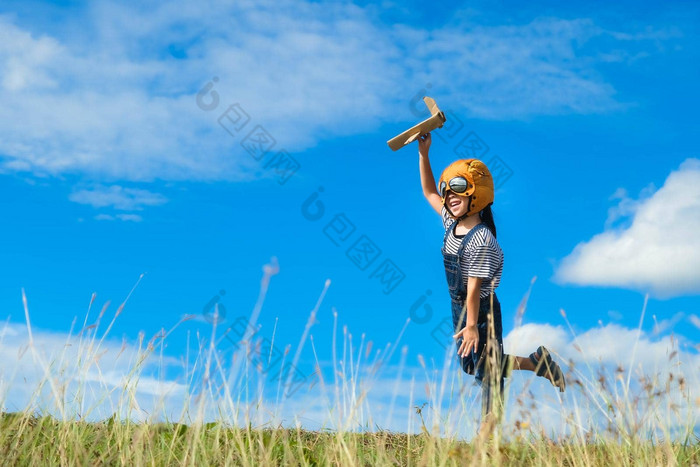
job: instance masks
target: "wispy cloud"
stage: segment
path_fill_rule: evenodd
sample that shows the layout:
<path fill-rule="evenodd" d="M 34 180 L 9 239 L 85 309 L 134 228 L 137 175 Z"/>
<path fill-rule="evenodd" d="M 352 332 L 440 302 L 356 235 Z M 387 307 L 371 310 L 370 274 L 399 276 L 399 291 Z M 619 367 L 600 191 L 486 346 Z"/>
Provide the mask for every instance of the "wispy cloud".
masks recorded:
<path fill-rule="evenodd" d="M 104 214 L 99 214 L 93 217 L 96 220 L 105 220 L 110 221 L 117 220 L 137 222 L 141 222 L 143 218 L 139 215 L 133 214 L 118 214 L 114 215 Z"/>
<path fill-rule="evenodd" d="M 669 330 L 673 330 L 676 324 L 677 324 L 685 317 L 685 313 L 681 312 L 676 312 L 671 318 L 662 320 L 660 321 L 656 321 L 656 316 L 653 317 L 655 322 L 655 324 L 652 331 L 652 335 L 659 335 L 664 333 Z"/>
<path fill-rule="evenodd" d="M 85 189 L 76 191 L 69 195 L 70 200 L 77 203 L 90 205 L 96 208 L 100 208 L 109 207 L 118 210 L 143 210 L 144 206 L 155 206 L 163 204 L 168 201 L 164 196 L 144 189 L 126 188 L 119 185 L 105 186 L 99 185 L 91 189 Z M 122 220 L 128 220 L 129 215 L 117 215 L 116 217 L 125 218 Z M 133 215 L 130 220 L 134 220 Z"/>
<path fill-rule="evenodd" d="M 481 25 L 466 21 L 450 23 L 434 31 L 401 24 L 386 24 L 371 10 L 352 5 L 294 1 L 270 2 L 209 2 L 204 9 L 179 0 L 156 7 L 97 1 L 82 14 L 74 36 L 60 37 L 32 31 L 32 25 L 18 25 L 8 17 L 0 17 L 0 100 L 0 154 L 5 155 L 4 169 L 52 175 L 73 172 L 122 180 L 246 180 L 257 177 L 255 163 L 215 121 L 228 105 L 237 102 L 277 140 L 277 146 L 294 152 L 317 144 L 321 139 L 365 132 L 406 114 L 407 100 L 430 81 L 433 95 L 472 118 L 517 119 L 534 116 L 607 112 L 620 107 L 613 86 L 594 71 L 604 52 L 644 40 L 637 31 L 623 31 L 621 36 L 599 28 L 593 21 L 581 19 L 538 18 L 524 24 Z M 220 78 L 215 88 L 222 101 L 218 109 L 207 113 L 195 106 L 195 93 L 214 76 Z M 606 38 L 602 47 L 593 38 Z"/>
<path fill-rule="evenodd" d="M 688 159 L 675 171 L 670 174 L 660 189 L 641 201 L 627 201 L 624 195 L 619 209 L 613 211 L 615 217 L 621 214 L 633 216 L 628 226 L 620 228 L 612 227 L 575 247 L 572 253 L 563 259 L 554 277 L 560 282 L 584 285 L 611 286 L 647 291 L 661 297 L 665 297 L 696 293 L 700 291 L 700 234 L 700 159 Z"/>
<path fill-rule="evenodd" d="M 700 329 L 700 317 L 694 314 L 693 314 L 689 316 L 688 319 L 696 328 Z"/>

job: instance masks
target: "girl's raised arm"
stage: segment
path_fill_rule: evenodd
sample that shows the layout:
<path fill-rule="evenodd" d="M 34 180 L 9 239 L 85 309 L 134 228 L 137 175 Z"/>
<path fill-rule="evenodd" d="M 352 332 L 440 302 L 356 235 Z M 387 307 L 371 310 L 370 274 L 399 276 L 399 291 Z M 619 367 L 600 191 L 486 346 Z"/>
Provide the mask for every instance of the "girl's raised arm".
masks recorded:
<path fill-rule="evenodd" d="M 427 134 L 419 137 L 419 163 L 421 183 L 424 195 L 430 204 L 437 213 L 441 215 L 443 206 L 441 198 L 437 191 L 435 180 L 431 168 L 428 154 L 431 142 L 431 136 L 428 132 Z"/>

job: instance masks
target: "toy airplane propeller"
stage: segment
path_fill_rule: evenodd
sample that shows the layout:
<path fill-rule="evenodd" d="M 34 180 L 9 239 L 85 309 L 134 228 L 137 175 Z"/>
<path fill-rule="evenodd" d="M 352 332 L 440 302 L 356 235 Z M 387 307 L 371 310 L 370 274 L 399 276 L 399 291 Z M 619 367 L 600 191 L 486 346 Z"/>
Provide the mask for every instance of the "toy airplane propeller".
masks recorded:
<path fill-rule="evenodd" d="M 420 136 L 428 133 L 437 128 L 441 128 L 446 120 L 445 115 L 437 106 L 433 98 L 427 97 L 422 98 L 431 113 L 431 117 L 423 121 L 406 131 L 388 141 L 387 143 L 391 149 L 395 151 L 409 144 L 414 141 Z"/>

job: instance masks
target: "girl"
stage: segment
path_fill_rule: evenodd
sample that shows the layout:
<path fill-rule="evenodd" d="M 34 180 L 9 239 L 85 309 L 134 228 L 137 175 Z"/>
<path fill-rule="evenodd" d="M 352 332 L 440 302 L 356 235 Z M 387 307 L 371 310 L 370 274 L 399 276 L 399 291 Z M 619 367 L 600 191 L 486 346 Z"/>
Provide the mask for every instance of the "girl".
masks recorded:
<path fill-rule="evenodd" d="M 484 163 L 476 159 L 464 159 L 455 161 L 444 170 L 436 187 L 428 156 L 432 136 L 428 133 L 419 138 L 420 177 L 424 195 L 435 210 L 442 215 L 445 232 L 442 250 L 449 291 L 452 303 L 452 315 L 458 356 L 463 370 L 468 374 L 473 375 L 482 388 L 482 429 L 493 424 L 493 410 L 495 401 L 502 402 L 504 378 L 513 369 L 534 371 L 537 375 L 545 377 L 562 392 L 565 388 L 564 374 L 545 347 L 541 346 L 528 357 L 512 356 L 503 354 L 501 308 L 495 290 L 500 281 L 503 262 L 503 253 L 496 239 L 496 230 L 491 209 L 494 198 L 493 179 Z"/>

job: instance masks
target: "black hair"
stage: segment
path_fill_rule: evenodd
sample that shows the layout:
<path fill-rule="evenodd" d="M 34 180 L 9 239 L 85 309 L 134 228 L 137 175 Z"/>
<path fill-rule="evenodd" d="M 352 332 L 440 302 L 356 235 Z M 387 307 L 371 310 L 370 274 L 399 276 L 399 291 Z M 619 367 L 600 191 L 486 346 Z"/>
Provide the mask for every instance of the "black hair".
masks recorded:
<path fill-rule="evenodd" d="M 487 227 L 491 232 L 495 239 L 496 237 L 496 228 L 491 207 L 491 204 L 490 204 L 480 211 L 480 216 L 481 220 Z"/>

